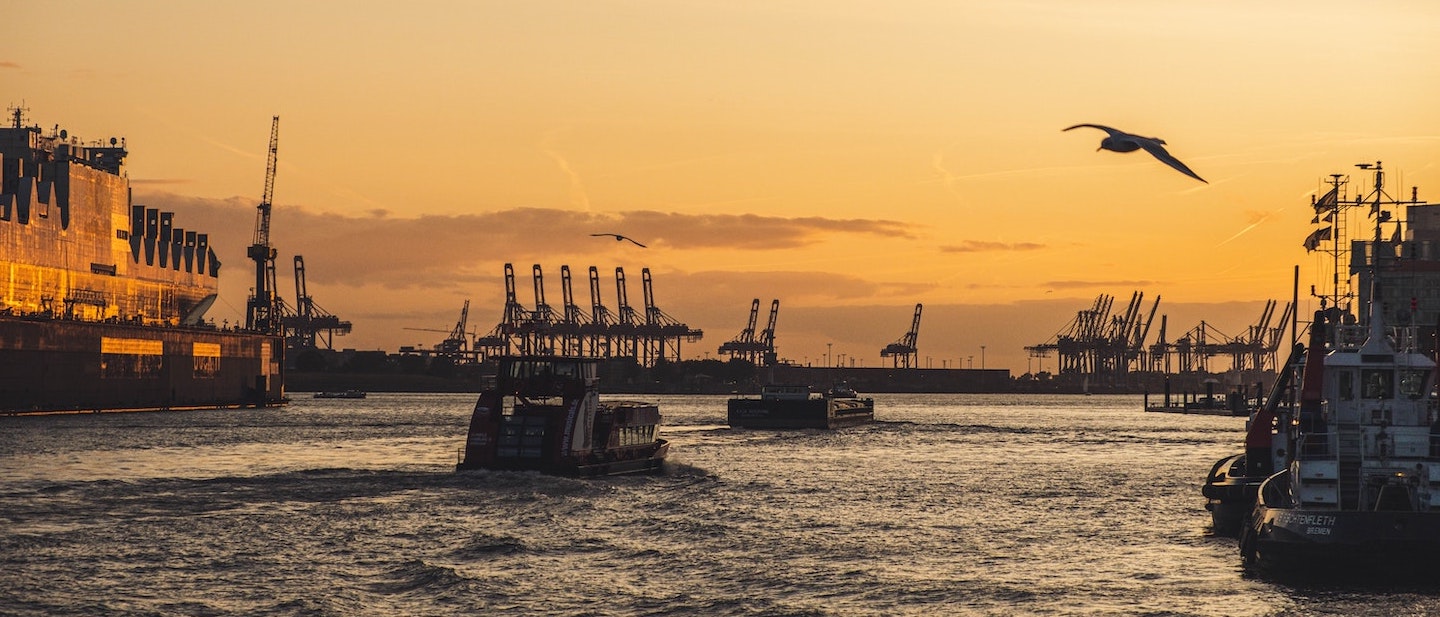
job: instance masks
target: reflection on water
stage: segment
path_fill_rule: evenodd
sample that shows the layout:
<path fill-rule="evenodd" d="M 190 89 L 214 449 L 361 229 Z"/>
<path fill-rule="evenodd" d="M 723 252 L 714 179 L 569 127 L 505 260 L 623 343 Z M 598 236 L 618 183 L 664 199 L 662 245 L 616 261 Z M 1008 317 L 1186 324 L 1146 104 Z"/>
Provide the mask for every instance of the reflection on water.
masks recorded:
<path fill-rule="evenodd" d="M 576 479 L 512 472 L 453 472 L 473 401 L 470 395 L 374 395 L 362 400 L 317 400 L 299 395 L 288 409 L 0 419 L 0 578 L 0 607 L 13 614 L 473 614 L 483 611 L 554 615 L 719 614 L 723 615 L 1146 614 L 1257 615 L 1335 610 L 1345 614 L 1440 611 L 1440 601 L 1425 593 L 1348 591 L 1322 597 L 1242 576 L 1232 540 L 1210 537 L 1198 485 L 1214 460 L 1239 448 L 1243 419 L 1144 413 L 1133 396 L 876 395 L 878 423 L 834 432 L 732 430 L 724 426 L 725 396 L 658 396 L 673 451 L 664 476 Z"/>

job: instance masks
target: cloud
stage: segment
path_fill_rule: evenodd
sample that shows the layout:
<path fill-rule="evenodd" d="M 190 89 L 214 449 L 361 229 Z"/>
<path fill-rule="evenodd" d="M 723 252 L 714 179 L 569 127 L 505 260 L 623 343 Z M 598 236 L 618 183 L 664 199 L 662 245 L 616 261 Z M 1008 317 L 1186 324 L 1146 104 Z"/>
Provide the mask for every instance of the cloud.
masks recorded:
<path fill-rule="evenodd" d="M 0 61 L 0 68 L 7 69 L 18 69 L 22 68 L 20 64 L 10 61 Z"/>
<path fill-rule="evenodd" d="M 427 215 L 411 218 L 394 218 L 384 211 L 368 211 L 364 217 L 318 212 L 292 206 L 276 206 L 272 212 L 271 243 L 283 254 L 303 253 L 308 264 L 325 262 L 325 268 L 306 272 L 308 281 L 401 289 L 457 289 L 477 281 L 492 281 L 497 274 L 496 262 L 541 262 L 557 264 L 614 253 L 615 242 L 588 236 L 597 232 L 624 233 L 651 247 L 634 251 L 691 249 L 771 250 L 810 245 L 839 233 L 904 238 L 913 238 L 905 224 L 884 220 L 768 217 L 753 215 L 696 215 L 642 211 L 599 213 L 540 208 L 521 208 L 466 215 Z M 212 233 L 212 243 L 224 251 L 220 258 L 227 264 L 246 264 L 245 249 L 253 240 L 255 201 L 245 198 L 205 199 L 158 192 L 137 194 L 136 202 L 177 213 L 177 226 Z"/>
<path fill-rule="evenodd" d="M 940 247 L 941 252 L 950 253 L 994 252 L 1005 251 L 1027 251 L 1038 250 L 1046 248 L 1045 244 L 1026 242 L 1010 243 L 986 241 L 967 240 L 958 245 L 944 245 Z"/>

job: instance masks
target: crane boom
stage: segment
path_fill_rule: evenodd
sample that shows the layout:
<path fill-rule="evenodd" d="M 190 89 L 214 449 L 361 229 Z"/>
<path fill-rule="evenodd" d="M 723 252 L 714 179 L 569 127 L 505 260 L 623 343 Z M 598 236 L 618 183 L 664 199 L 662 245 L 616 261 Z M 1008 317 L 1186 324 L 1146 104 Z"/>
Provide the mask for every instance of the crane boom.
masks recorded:
<path fill-rule="evenodd" d="M 279 116 L 273 116 L 269 143 L 266 174 L 261 202 L 258 206 L 254 242 L 246 252 L 255 264 L 255 286 L 247 307 L 246 328 L 253 330 L 275 333 L 281 332 L 281 325 L 274 281 L 274 262 L 277 252 L 269 243 L 269 233 L 274 183 L 277 161 Z"/>
<path fill-rule="evenodd" d="M 272 121 L 272 129 L 268 148 L 267 165 L 261 202 L 258 207 L 256 231 L 253 244 L 269 246 L 269 233 L 270 213 L 272 205 L 273 191 L 277 165 L 278 139 L 278 130 L 279 116 L 273 116 Z"/>

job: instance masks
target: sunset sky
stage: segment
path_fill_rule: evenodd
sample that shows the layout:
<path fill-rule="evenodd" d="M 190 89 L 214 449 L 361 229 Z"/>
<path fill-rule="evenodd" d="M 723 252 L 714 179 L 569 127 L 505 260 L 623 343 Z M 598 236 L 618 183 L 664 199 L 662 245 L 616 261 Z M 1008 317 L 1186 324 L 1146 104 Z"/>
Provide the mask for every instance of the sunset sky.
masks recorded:
<path fill-rule="evenodd" d="M 1168 317 L 1171 340 L 1204 320 L 1228 335 L 1242 334 L 1268 299 L 1289 300 L 1295 264 L 1305 290 L 1328 265 L 1300 245 L 1312 227 L 1309 200 L 1330 173 L 1360 173 L 1353 164 L 1383 160 L 1397 195 L 1437 199 L 1440 181 L 1440 3 L 1424 0 L 1380 2 L 936 1 L 420 1 L 410 2 L 11 2 L 0 66 L 8 106 L 25 105 L 30 121 L 88 139 L 127 138 L 135 202 L 177 210 L 177 225 L 211 231 L 225 265 L 215 319 L 242 320 L 251 267 L 244 257 L 262 190 L 271 116 L 281 116 L 272 241 L 280 253 L 281 295 L 293 301 L 290 260 L 304 254 L 309 290 L 318 304 L 356 325 L 336 346 L 393 350 L 404 344 L 434 344 L 444 335 L 404 328 L 450 329 L 469 298 L 471 327 L 484 333 L 501 318 L 503 263 L 516 264 L 521 302 L 533 305 L 531 266 L 543 266 L 549 304 L 560 304 L 559 266 L 575 270 L 580 304 L 589 306 L 587 267 L 605 273 L 605 303 L 614 309 L 614 268 L 625 267 L 632 306 L 641 302 L 640 269 L 651 268 L 659 307 L 706 334 L 683 355 L 702 358 L 743 329 L 752 298 L 781 300 L 777 345 L 782 357 L 819 364 L 828 349 L 864 366 L 880 366 L 879 349 L 906 333 L 916 302 L 926 306 L 919 337 L 921 364 L 981 367 L 1029 370 L 1023 346 L 1046 342 L 1101 294 L 1115 295 L 1117 312 L 1139 290 Z M 1210 182 L 1189 179 L 1143 153 L 1096 152 L 1102 131 L 1061 128 L 1091 122 L 1166 140 L 1170 152 Z M 596 232 L 624 232 L 650 248 L 588 236 Z"/>

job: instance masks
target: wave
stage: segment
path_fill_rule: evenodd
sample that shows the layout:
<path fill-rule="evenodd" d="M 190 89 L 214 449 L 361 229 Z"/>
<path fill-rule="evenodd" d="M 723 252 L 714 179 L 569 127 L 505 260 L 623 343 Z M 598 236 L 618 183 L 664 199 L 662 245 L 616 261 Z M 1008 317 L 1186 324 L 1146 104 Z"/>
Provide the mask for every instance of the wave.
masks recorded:
<path fill-rule="evenodd" d="M 447 592 L 468 584 L 469 580 L 450 567 L 430 564 L 421 559 L 413 559 L 403 563 L 382 575 L 380 580 L 369 583 L 367 587 L 376 593 L 402 595 L 423 592 L 428 595 L 438 595 L 442 592 Z"/>

